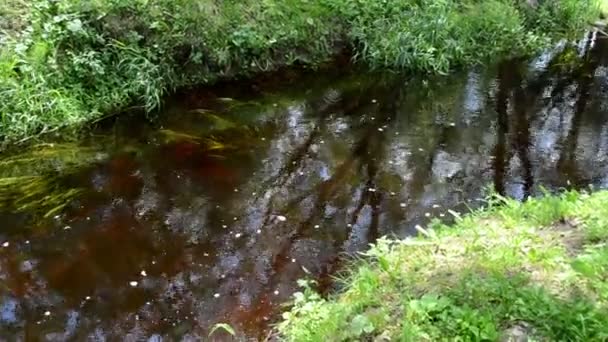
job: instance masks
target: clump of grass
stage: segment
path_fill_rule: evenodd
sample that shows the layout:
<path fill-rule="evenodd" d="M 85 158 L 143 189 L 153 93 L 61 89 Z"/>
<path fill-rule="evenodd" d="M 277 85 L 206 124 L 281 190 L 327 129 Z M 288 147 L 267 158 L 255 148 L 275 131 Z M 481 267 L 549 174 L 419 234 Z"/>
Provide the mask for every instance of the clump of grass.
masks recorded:
<path fill-rule="evenodd" d="M 63 0 L 9 0 L 0 5 L 0 142 L 11 142 L 68 126 L 77 126 L 131 106 L 140 106 L 150 113 L 159 106 L 164 95 L 177 87 L 266 71 L 293 64 L 316 66 L 329 60 L 344 48 L 352 49 L 355 59 L 371 67 L 401 69 L 417 72 L 444 73 L 456 67 L 477 63 L 497 54 L 526 54 L 543 47 L 552 39 L 578 33 L 598 12 L 597 0 L 570 0 L 542 1 L 539 7 L 533 9 L 519 1 L 505 0 L 403 0 L 387 2 L 383 0 L 362 1 L 358 0 L 244 0 L 240 1 L 184 0 L 105 0 L 91 1 Z"/>
<path fill-rule="evenodd" d="M 458 339 L 463 340 L 497 340 L 504 337 L 511 328 L 518 327 L 525 330 L 529 338 L 536 340 L 600 341 L 608 339 L 608 249 L 606 245 L 608 241 L 608 192 L 587 193 L 567 192 L 559 196 L 548 196 L 523 203 L 496 197 L 487 209 L 459 218 L 452 227 L 435 222 L 426 228 L 420 228 L 421 236 L 400 241 L 382 239 L 350 267 L 349 275 L 341 280 L 345 289 L 327 299 L 317 294 L 308 283 L 303 282 L 304 290 L 296 294 L 293 308 L 285 313 L 278 329 L 285 339 L 295 341 L 328 341 L 385 339 L 406 341 Z"/>

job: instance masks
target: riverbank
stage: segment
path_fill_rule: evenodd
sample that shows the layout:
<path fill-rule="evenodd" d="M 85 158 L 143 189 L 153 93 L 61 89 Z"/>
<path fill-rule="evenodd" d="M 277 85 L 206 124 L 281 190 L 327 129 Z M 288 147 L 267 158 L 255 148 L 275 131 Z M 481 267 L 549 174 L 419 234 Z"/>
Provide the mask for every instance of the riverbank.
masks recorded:
<path fill-rule="evenodd" d="M 343 290 L 326 300 L 305 285 L 303 292 L 295 294 L 295 304 L 278 328 L 287 340 L 297 341 L 390 340 L 415 341 L 426 340 L 433 341 L 458 337 L 464 340 L 498 340 L 526 336 L 535 340 L 603 341 L 608 337 L 608 228 L 608 192 L 587 193 L 567 192 L 559 196 L 531 199 L 525 203 L 499 198 L 491 200 L 487 209 L 462 217 L 454 212 L 456 223 L 449 227 L 437 222 L 420 229 L 420 237 L 397 241 L 382 239 L 349 268 L 348 275 L 342 280 Z"/>
<path fill-rule="evenodd" d="M 179 87 L 212 83 L 219 79 L 244 77 L 286 66 L 297 65 L 314 68 L 346 50 L 356 61 L 373 68 L 399 69 L 422 73 L 445 73 L 460 66 L 478 63 L 490 57 L 528 54 L 544 47 L 555 39 L 576 37 L 597 14 L 596 1 L 567 0 L 542 2 L 538 7 L 532 7 L 523 1 L 518 6 L 509 0 L 392 2 L 389 6 L 382 0 L 360 2 L 352 0 L 324 1 L 269 0 L 265 1 L 196 1 L 139 0 L 82 2 L 73 0 L 43 1 L 10 0 L 0 5 L 0 50 L 0 140 L 3 145 L 67 127 L 76 127 L 98 120 L 108 114 L 135 107 L 151 113 L 160 106 L 163 96 Z"/>

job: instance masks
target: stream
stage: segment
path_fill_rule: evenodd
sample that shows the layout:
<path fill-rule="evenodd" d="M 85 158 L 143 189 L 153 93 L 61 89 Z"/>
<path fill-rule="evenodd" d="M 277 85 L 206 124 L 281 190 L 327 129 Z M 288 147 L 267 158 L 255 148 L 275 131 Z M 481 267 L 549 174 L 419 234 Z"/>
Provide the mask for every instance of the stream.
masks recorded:
<path fill-rule="evenodd" d="M 279 77 L 186 90 L 173 95 L 156 121 L 129 114 L 100 123 L 78 143 L 48 142 L 0 156 L 0 178 L 24 177 L 0 201 L 0 340 L 13 341 L 123 340 L 127 341 L 206 340 L 213 324 L 228 323 L 241 338 L 263 340 L 298 286 L 297 279 L 315 279 L 323 292 L 335 290 L 334 277 L 346 261 L 381 236 L 409 237 L 433 219 L 446 220 L 481 206 L 490 190 L 521 200 L 567 188 L 607 188 L 608 180 L 608 44 L 591 36 L 576 45 L 561 44 L 536 58 L 506 61 L 431 79 L 350 71 L 337 71 L 297 73 L 287 70 Z M 219 332 L 218 339 L 230 336 Z"/>

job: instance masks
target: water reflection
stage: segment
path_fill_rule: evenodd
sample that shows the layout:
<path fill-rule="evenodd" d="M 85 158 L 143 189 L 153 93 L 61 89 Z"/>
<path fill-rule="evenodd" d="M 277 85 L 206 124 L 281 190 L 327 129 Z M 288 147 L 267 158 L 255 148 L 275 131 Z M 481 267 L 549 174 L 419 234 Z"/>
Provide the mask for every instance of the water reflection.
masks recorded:
<path fill-rule="evenodd" d="M 63 213 L 50 220 L 28 225 L 23 214 L 2 213 L 7 228 L 0 233 L 5 246 L 0 248 L 0 338 L 11 340 L 117 340 L 206 339 L 210 327 L 217 322 L 227 322 L 250 338 L 263 338 L 279 307 L 295 291 L 297 278 L 309 276 L 319 279 L 321 287 L 328 287 L 344 255 L 362 250 L 382 234 L 412 235 L 415 225 L 446 215 L 448 209 L 461 211 L 477 205 L 485 187 L 492 185 L 502 194 L 524 199 L 546 188 L 608 184 L 608 125 L 607 110 L 608 73 L 604 43 L 585 43 L 583 58 L 568 59 L 569 49 L 564 45 L 533 62 L 509 61 L 487 69 L 478 68 L 454 77 L 404 83 L 403 78 L 347 76 L 336 80 L 315 76 L 292 85 L 286 90 L 263 93 L 257 88 L 222 88 L 214 92 L 196 91 L 177 97 L 158 126 L 126 120 L 112 127 L 113 144 L 99 144 L 95 137 L 82 143 L 102 150 L 106 158 L 65 177 L 66 184 L 86 190 Z"/>

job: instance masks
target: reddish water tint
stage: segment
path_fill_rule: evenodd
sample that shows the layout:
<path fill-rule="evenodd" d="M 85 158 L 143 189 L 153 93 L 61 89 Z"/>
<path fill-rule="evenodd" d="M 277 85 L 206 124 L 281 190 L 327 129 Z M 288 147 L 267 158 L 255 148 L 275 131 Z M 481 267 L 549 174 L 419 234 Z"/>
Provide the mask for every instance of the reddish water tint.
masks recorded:
<path fill-rule="evenodd" d="M 435 218 L 448 219 L 447 210 L 478 206 L 485 187 L 492 185 L 503 194 L 522 199 L 540 192 L 541 186 L 553 190 L 570 186 L 608 186 L 608 71 L 604 43 L 588 41 L 572 53 L 584 56 L 565 66 L 561 46 L 533 61 L 508 62 L 426 82 L 399 77 L 348 75 L 336 78 L 317 75 L 272 85 L 227 85 L 176 96 L 156 125 L 124 117 L 81 142 L 100 151 L 100 158 L 77 171 L 61 175 L 62 186 L 85 190 L 61 214 L 50 220 L 31 220 L 26 213 L 1 213 L 0 243 L 10 243 L 0 249 L 0 339 L 13 340 L 205 340 L 211 327 L 220 321 L 233 325 L 240 338 L 264 339 L 281 308 L 297 288 L 296 280 L 305 277 L 317 278 L 326 290 L 345 255 L 361 251 L 382 234 L 411 235 L 415 226 Z M 229 335 L 218 333 L 216 340 L 229 339 Z"/>

